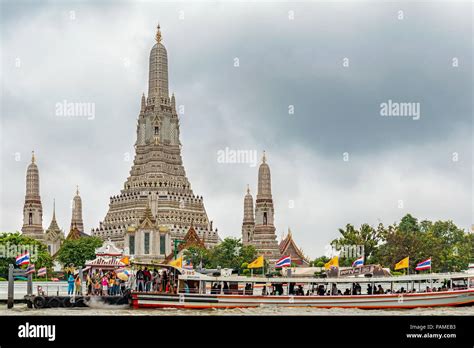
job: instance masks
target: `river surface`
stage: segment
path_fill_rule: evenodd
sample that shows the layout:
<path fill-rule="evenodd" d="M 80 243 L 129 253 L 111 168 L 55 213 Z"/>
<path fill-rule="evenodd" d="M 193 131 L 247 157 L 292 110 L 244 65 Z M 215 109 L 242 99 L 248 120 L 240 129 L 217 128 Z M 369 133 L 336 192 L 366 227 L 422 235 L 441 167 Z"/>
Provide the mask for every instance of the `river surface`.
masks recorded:
<path fill-rule="evenodd" d="M 37 309 L 28 309 L 25 303 L 15 303 L 14 308 L 9 310 L 7 308 L 5 302 L 0 303 L 0 316 L 17 315 L 30 315 L 34 316 L 63 315 L 95 316 L 99 315 L 108 316 L 114 316 L 121 315 L 125 316 L 136 315 L 150 316 L 161 315 L 175 316 L 230 315 L 272 315 L 277 316 L 281 315 L 306 316 L 330 316 L 359 315 L 363 316 L 384 315 L 420 315 L 424 316 L 441 315 L 451 315 L 456 316 L 463 315 L 474 316 L 474 306 L 466 307 L 425 308 L 405 309 L 372 310 L 333 308 L 334 309 L 312 308 L 278 307 L 269 305 L 265 305 L 255 308 L 227 309 L 205 309 L 201 310 L 185 309 L 134 309 L 126 305 L 121 306 L 115 305 L 109 305 L 98 301 L 90 302 L 90 307 L 80 308 L 59 308 Z M 45 291 L 52 295 L 67 295 L 67 282 L 35 282 L 32 290 L 36 293 L 37 286 L 42 286 Z M 26 282 L 15 282 L 15 299 L 23 299 L 26 294 Z M 7 282 L 0 282 L 0 300 L 6 300 L 7 296 Z"/>
<path fill-rule="evenodd" d="M 8 310 L 5 304 L 0 304 L 0 316 L 7 316 L 11 315 L 20 316 L 24 315 L 39 316 L 59 315 L 80 316 L 128 316 L 132 315 L 147 316 L 204 316 L 208 315 L 215 316 L 224 315 L 239 316 L 246 315 L 250 316 L 259 315 L 282 316 L 280 315 L 299 316 L 347 316 L 352 315 L 371 316 L 378 315 L 382 316 L 389 315 L 402 315 L 425 316 L 447 315 L 460 316 L 474 316 L 474 306 L 453 308 L 454 307 L 436 308 L 427 308 L 383 310 L 344 309 L 338 308 L 328 309 L 308 308 L 290 308 L 271 306 L 263 306 L 256 308 L 234 309 L 219 309 L 203 310 L 181 309 L 135 309 L 131 308 L 127 305 L 122 306 L 110 305 L 99 303 L 91 304 L 91 307 L 79 308 L 68 308 L 28 309 L 25 303 L 16 303 L 13 309 Z"/>

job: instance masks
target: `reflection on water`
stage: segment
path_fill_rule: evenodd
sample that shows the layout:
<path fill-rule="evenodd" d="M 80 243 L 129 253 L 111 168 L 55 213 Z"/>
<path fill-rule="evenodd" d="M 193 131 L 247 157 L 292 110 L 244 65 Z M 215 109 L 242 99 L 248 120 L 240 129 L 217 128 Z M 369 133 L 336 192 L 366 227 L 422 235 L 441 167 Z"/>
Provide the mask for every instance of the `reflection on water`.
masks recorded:
<path fill-rule="evenodd" d="M 474 315 L 474 306 L 463 307 L 425 308 L 408 309 L 380 310 L 345 309 L 339 308 L 329 309 L 307 308 L 288 308 L 265 305 L 257 308 L 219 309 L 193 310 L 189 309 L 132 309 L 128 305 L 118 306 L 95 302 L 88 308 L 70 308 L 28 309 L 25 304 L 15 304 L 14 308 L 10 310 L 6 310 L 6 305 L 0 306 L 0 315 L 30 315 L 34 316 L 53 315 L 64 315 L 95 316 L 100 315 L 109 316 L 126 315 L 124 316 L 137 315 L 149 316 L 158 315 L 182 316 L 221 315 L 273 315 L 277 316 L 286 315 L 305 316 L 318 315 L 322 316 L 347 315 L 420 315 L 424 316 L 441 315 Z"/>

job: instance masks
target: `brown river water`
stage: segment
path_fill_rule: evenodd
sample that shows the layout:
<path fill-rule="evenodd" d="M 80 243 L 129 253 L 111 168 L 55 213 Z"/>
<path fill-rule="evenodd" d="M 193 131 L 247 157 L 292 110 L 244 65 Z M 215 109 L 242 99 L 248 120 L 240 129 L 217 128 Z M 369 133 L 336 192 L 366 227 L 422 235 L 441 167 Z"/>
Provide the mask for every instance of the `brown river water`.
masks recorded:
<path fill-rule="evenodd" d="M 271 306 L 263 306 L 255 308 L 231 309 L 210 309 L 203 310 L 181 309 L 135 309 L 131 308 L 127 305 L 121 306 L 98 303 L 92 303 L 91 307 L 79 308 L 60 308 L 38 309 L 28 309 L 25 304 L 15 304 L 13 309 L 8 310 L 5 304 L 0 305 L 0 316 L 7 316 L 11 315 L 18 316 L 26 315 L 37 316 L 59 315 L 80 316 L 128 316 L 132 315 L 149 316 L 200 316 L 204 315 L 217 316 L 223 315 L 240 316 L 255 316 L 262 315 L 279 316 L 283 315 L 296 316 L 343 316 L 352 315 L 371 316 L 378 315 L 383 316 L 387 315 L 394 316 L 392 315 L 434 316 L 438 315 L 467 316 L 474 316 L 474 306 L 464 307 L 427 308 L 383 310 L 343 309 L 337 308 L 329 309 L 307 308 L 290 308 Z"/>

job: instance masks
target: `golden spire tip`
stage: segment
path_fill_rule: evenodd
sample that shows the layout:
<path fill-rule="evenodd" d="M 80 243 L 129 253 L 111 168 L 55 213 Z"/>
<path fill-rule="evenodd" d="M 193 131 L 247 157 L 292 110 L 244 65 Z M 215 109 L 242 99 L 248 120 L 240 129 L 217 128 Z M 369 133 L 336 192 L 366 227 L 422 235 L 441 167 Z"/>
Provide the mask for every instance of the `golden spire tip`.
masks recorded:
<path fill-rule="evenodd" d="M 161 42 L 162 38 L 161 29 L 160 31 L 160 26 L 158 23 L 157 27 L 157 31 L 155 37 L 156 42 L 159 43 Z"/>

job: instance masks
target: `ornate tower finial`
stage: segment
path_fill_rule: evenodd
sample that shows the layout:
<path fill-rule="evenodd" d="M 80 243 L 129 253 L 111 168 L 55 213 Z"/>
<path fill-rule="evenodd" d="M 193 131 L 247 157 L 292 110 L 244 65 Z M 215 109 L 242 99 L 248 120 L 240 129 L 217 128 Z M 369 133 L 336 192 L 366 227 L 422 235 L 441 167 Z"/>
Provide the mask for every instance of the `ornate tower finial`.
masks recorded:
<path fill-rule="evenodd" d="M 76 195 L 79 195 L 79 187 L 80 186 L 76 185 Z"/>
<path fill-rule="evenodd" d="M 53 218 L 55 221 L 55 198 L 53 198 Z"/>
<path fill-rule="evenodd" d="M 161 42 L 162 38 L 160 27 L 160 26 L 158 23 L 157 30 L 155 38 L 156 42 L 159 43 Z"/>
<path fill-rule="evenodd" d="M 264 149 L 262 159 L 262 163 L 266 163 L 266 154 Z"/>
<path fill-rule="evenodd" d="M 249 184 L 247 184 L 247 194 L 250 194 L 250 191 Z"/>
<path fill-rule="evenodd" d="M 31 162 L 34 163 L 35 163 L 35 155 L 33 150 L 32 153 L 32 157 Z"/>

